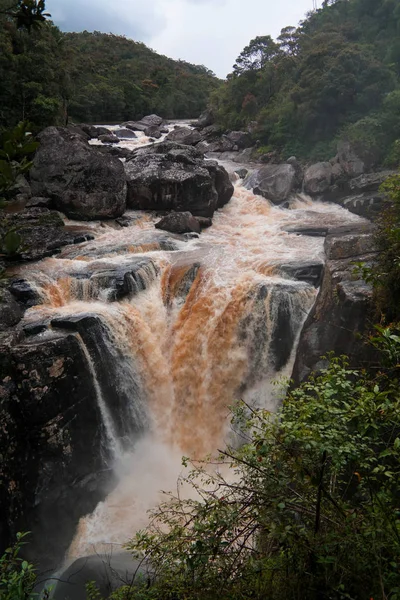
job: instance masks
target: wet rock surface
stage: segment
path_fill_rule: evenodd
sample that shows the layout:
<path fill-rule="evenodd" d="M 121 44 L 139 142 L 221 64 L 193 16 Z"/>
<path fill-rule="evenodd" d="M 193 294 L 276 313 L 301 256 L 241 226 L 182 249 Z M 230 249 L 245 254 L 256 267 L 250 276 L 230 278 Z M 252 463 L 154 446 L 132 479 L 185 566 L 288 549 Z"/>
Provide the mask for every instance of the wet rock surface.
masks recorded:
<path fill-rule="evenodd" d="M 347 354 L 352 364 L 359 365 L 371 358 L 371 349 L 364 344 L 363 335 L 369 329 L 372 312 L 372 287 L 357 277 L 354 271 L 355 262 L 372 263 L 376 255 L 373 235 L 374 227 L 367 223 L 358 225 L 342 227 L 331 230 L 325 241 L 325 249 L 327 257 L 319 294 L 302 330 L 292 377 L 296 385 L 305 380 L 312 371 L 317 371 L 326 365 L 321 357 L 332 351 L 338 355 Z"/>
<path fill-rule="evenodd" d="M 7 256 L 8 262 L 23 260 L 37 260 L 56 253 L 65 245 L 78 243 L 94 237 L 82 227 L 79 231 L 72 231 L 65 227 L 62 219 L 58 213 L 41 206 L 34 206 L 18 212 L 9 214 L 0 211 L 0 237 L 2 232 L 13 231 L 19 236 L 20 242 L 16 252 Z M 42 199 L 37 199 L 42 204 Z"/>
<path fill-rule="evenodd" d="M 201 229 L 199 221 L 189 212 L 171 212 L 155 224 L 156 228 L 179 234 L 192 232 L 196 233 L 200 233 Z"/>
<path fill-rule="evenodd" d="M 128 185 L 128 207 L 147 210 L 174 210 L 178 212 L 190 211 L 195 216 L 211 217 L 216 209 L 224 205 L 233 196 L 233 187 L 229 180 L 229 176 L 224 169 L 204 160 L 203 154 L 195 149 L 187 146 L 171 142 L 163 142 L 136 151 L 126 160 L 125 167 Z"/>
<path fill-rule="evenodd" d="M 260 168 L 249 175 L 245 180 L 244 185 L 249 189 L 253 189 L 254 193 L 261 195 L 275 204 L 279 204 L 289 199 L 296 186 L 296 171 L 292 164 L 282 164 L 280 165 L 270 165 Z"/>
<path fill-rule="evenodd" d="M 328 190 L 332 182 L 332 165 L 327 162 L 321 162 L 311 166 L 305 171 L 304 178 L 304 191 L 311 195 L 319 195 Z"/>
<path fill-rule="evenodd" d="M 36 153 L 33 166 L 30 173 L 33 194 L 37 196 L 44 196 L 52 199 L 56 208 L 72 218 L 87 220 L 102 218 L 109 218 L 121 216 L 126 208 L 126 183 L 123 166 L 119 160 L 106 154 L 102 154 L 80 137 L 70 133 L 66 128 L 48 127 L 39 136 L 40 146 Z"/>
<path fill-rule="evenodd" d="M 190 129 L 186 127 L 182 127 L 172 131 L 167 135 L 166 140 L 188 145 L 195 145 L 202 140 L 200 133 L 198 131 Z"/>
<path fill-rule="evenodd" d="M 92 378 L 85 368 L 86 359 L 75 335 L 52 335 L 46 338 L 33 339 L 10 347 L 7 343 L 0 343 L 0 422 L 0 446 L 2 450 L 2 484 L 0 488 L 0 531 L 0 545 L 7 543 L 21 530 L 31 529 L 30 543 L 26 548 L 26 556 L 50 569 L 58 568 L 72 539 L 79 517 L 93 509 L 106 492 L 112 476 L 105 466 L 102 457 L 102 418 L 93 398 Z"/>

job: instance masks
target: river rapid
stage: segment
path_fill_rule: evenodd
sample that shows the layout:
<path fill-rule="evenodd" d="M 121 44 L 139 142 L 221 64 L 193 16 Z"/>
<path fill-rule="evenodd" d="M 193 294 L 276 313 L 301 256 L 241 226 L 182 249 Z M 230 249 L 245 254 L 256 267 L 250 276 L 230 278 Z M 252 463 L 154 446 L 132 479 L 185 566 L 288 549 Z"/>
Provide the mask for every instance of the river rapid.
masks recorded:
<path fill-rule="evenodd" d="M 363 220 L 336 205 L 314 201 L 304 195 L 296 197 L 287 208 L 278 207 L 244 187 L 233 171 L 242 165 L 223 163 L 232 173 L 235 189 L 232 200 L 214 215 L 213 224 L 197 238 L 172 235 L 154 228 L 157 217 L 147 212 L 127 211 L 128 226 L 122 228 L 114 222 L 90 223 L 95 239 L 63 250 L 60 254 L 19 270 L 41 297 L 43 303 L 28 310 L 24 318 L 26 323 L 91 314 L 100 320 L 106 329 L 110 360 L 116 363 L 109 371 L 116 397 L 123 394 L 126 399 L 126 429 L 121 439 L 110 402 L 104 396 L 95 359 L 82 336 L 81 342 L 93 379 L 96 399 L 104 425 L 105 462 L 117 473 L 117 486 L 91 515 L 82 518 L 69 553 L 70 559 L 121 546 L 147 523 L 147 510 L 160 501 L 160 490 L 174 489 L 180 472 L 182 455 L 200 459 L 232 439 L 228 408 L 241 398 L 253 405 L 275 410 L 282 390 L 273 385 L 273 380 L 290 376 L 301 328 L 316 298 L 318 290 L 308 282 L 290 279 L 286 265 L 324 262 L 324 238 L 293 234 L 293 228 L 339 226 Z M 140 261 L 139 278 L 132 282 L 132 297 L 117 301 L 112 294 L 111 275 Z M 122 141 L 119 145 L 133 149 L 151 142 L 139 131 L 137 139 Z"/>

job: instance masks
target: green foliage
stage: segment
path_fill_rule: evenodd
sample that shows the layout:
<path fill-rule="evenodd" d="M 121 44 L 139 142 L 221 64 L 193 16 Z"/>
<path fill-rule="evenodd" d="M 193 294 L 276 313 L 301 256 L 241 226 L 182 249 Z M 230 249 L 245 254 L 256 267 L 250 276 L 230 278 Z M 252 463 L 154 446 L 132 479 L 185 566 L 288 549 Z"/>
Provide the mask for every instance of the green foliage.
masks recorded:
<path fill-rule="evenodd" d="M 16 184 L 18 177 L 26 173 L 32 166 L 31 158 L 38 146 L 29 131 L 30 125 L 25 122 L 21 122 L 17 126 L 10 130 L 3 131 L 0 135 L 0 209 L 6 205 L 7 201 L 11 199 L 13 194 L 13 186 Z M 15 230 L 6 228 L 4 232 L 0 225 L 0 253 L 11 255 L 15 254 L 19 249 L 21 242 L 21 237 Z"/>
<path fill-rule="evenodd" d="M 20 553 L 23 546 L 25 544 L 24 540 L 28 533 L 18 533 L 16 542 L 13 547 L 8 548 L 0 559 L 0 598 L 3 600 L 27 600 L 32 598 L 32 593 L 36 580 L 36 575 L 33 565 L 20 557 Z"/>
<path fill-rule="evenodd" d="M 379 254 L 375 265 L 366 270 L 365 276 L 374 284 L 375 296 L 379 312 L 386 321 L 396 320 L 400 319 L 400 174 L 388 178 L 380 188 L 387 195 L 390 205 L 382 214 L 378 224 L 376 238 Z"/>
<path fill-rule="evenodd" d="M 165 118 L 190 118 L 196 116 L 205 109 L 210 94 L 219 84 L 213 73 L 204 67 L 170 59 L 159 55 L 145 46 L 120 36 L 98 33 L 63 33 L 48 20 L 43 0 L 30 0 L 26 2 L 15 2 L 11 11 L 6 0 L 0 0 L 0 126 L 9 127 L 27 119 L 31 122 L 35 131 L 49 125 L 65 125 L 69 115 L 76 120 L 92 122 L 119 122 L 130 119 L 136 119 L 155 111 Z M 3 3 L 7 10 L 1 10 Z"/>
<path fill-rule="evenodd" d="M 235 411 L 234 422 L 247 440 L 239 449 L 230 448 L 210 463 L 198 464 L 178 485 L 178 495 L 170 495 L 166 502 L 153 511 L 149 527 L 135 536 L 128 546 L 132 552 L 149 560 L 154 570 L 154 581 L 148 598 L 184 600 L 195 599 L 305 599 L 330 598 L 334 599 L 387 598 L 394 600 L 400 597 L 400 512 L 398 507 L 400 466 L 400 414 L 399 373 L 400 338 L 398 330 L 380 328 L 371 342 L 384 353 L 380 371 L 373 375 L 350 369 L 344 359 L 330 358 L 328 367 L 318 376 L 289 393 L 277 415 L 241 404 Z"/>
<path fill-rule="evenodd" d="M 270 144 L 285 155 L 295 154 L 308 159 L 326 159 L 328 151 L 339 137 L 352 136 L 370 165 L 382 164 L 395 140 L 400 138 L 398 110 L 400 66 L 400 45 L 398 39 L 400 12 L 397 0 L 375 0 L 366 6 L 365 0 L 339 0 L 324 3 L 322 8 L 309 14 L 298 28 L 285 27 L 275 43 L 269 36 L 257 37 L 241 53 L 233 68 L 233 72 L 211 100 L 220 123 L 228 128 L 243 126 L 256 119 L 258 123 L 257 137 L 265 144 Z M 242 107 L 247 97 L 252 97 L 252 111 L 248 114 Z"/>
<path fill-rule="evenodd" d="M 11 12 L 12 17 L 16 22 L 17 29 L 26 29 L 29 33 L 33 29 L 38 29 L 47 18 L 51 16 L 50 14 L 45 12 L 45 0 L 18 0 L 17 6 L 14 12 Z"/>
<path fill-rule="evenodd" d="M 69 60 L 68 66 L 71 90 L 69 111 L 72 117 L 78 121 L 101 122 L 119 122 L 130 119 L 140 118 L 146 114 L 155 112 L 166 118 L 190 118 L 196 116 L 205 109 L 210 94 L 218 85 L 218 81 L 208 69 L 181 61 L 175 61 L 157 54 L 141 43 L 137 43 L 120 36 L 102 34 L 98 32 L 91 33 L 90 32 L 64 34 L 65 50 L 68 54 Z"/>

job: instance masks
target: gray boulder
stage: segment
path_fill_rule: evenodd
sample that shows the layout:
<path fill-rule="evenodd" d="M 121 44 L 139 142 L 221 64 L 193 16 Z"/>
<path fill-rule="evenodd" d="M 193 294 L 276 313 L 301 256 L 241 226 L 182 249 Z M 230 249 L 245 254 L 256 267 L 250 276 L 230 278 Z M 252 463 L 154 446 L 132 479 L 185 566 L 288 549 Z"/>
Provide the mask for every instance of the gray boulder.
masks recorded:
<path fill-rule="evenodd" d="M 114 591 L 123 585 L 130 585 L 135 579 L 139 573 L 148 573 L 145 569 L 145 565 L 133 559 L 131 553 L 125 552 L 117 553 L 113 552 L 108 556 L 95 555 L 83 557 L 76 560 L 63 571 L 58 581 L 54 584 L 53 580 L 48 581 L 48 585 L 54 589 L 51 595 L 52 600 L 87 600 L 87 593 L 86 586 L 88 582 L 94 581 L 101 597 L 108 597 L 111 591 Z"/>
<path fill-rule="evenodd" d="M 66 129 L 55 127 L 49 127 L 38 136 L 40 144 L 35 156 L 33 166 L 30 173 L 33 196 L 44 196 L 52 199 L 56 208 L 71 218 L 87 220 L 120 217 L 126 210 L 126 180 L 122 163 L 117 159 L 107 154 L 103 154 L 87 143 L 80 137 L 72 134 Z"/>
<path fill-rule="evenodd" d="M 382 183 L 389 177 L 398 173 L 395 171 L 385 170 L 387 171 L 383 171 L 375 173 L 363 174 L 357 177 L 352 179 L 349 183 L 350 190 L 355 193 L 361 192 L 365 192 L 378 191 Z"/>
<path fill-rule="evenodd" d="M 156 228 L 179 234 L 192 232 L 197 233 L 201 232 L 200 222 L 189 212 L 185 212 L 171 212 L 154 225 Z"/>
<path fill-rule="evenodd" d="M 169 141 L 177 142 L 178 143 L 188 145 L 194 145 L 201 141 L 201 135 L 198 131 L 190 129 L 186 127 L 180 127 L 182 128 L 175 129 L 168 134 L 166 138 Z"/>
<path fill-rule="evenodd" d="M 144 130 L 144 134 L 148 137 L 150 137 L 156 139 L 160 139 L 162 136 L 162 134 L 158 126 L 153 125 L 148 127 Z"/>
<path fill-rule="evenodd" d="M 15 260 L 19 259 L 28 260 L 37 260 L 42 258 L 59 252 L 61 247 L 71 244 L 79 243 L 88 239 L 92 239 L 88 231 L 82 228 L 80 230 L 64 227 L 64 223 L 58 212 L 52 211 L 45 207 L 36 205 L 15 213 L 5 214 L 0 211 L 0 237 L 7 231 L 15 231 L 19 236 L 21 240 L 20 247 L 16 253 L 7 257 L 8 260 Z"/>
<path fill-rule="evenodd" d="M 167 141 L 134 151 L 124 164 L 128 185 L 128 206 L 131 208 L 149 210 L 173 210 L 177 212 L 190 211 L 193 215 L 211 217 L 216 209 L 221 207 L 229 201 L 233 193 L 233 187 L 229 180 L 229 176 L 224 169 L 212 161 L 205 161 L 203 155 L 194 148 Z"/>
<path fill-rule="evenodd" d="M 253 144 L 252 138 L 248 132 L 238 131 L 233 131 L 227 134 L 227 138 L 235 145 L 240 149 L 250 148 Z"/>
<path fill-rule="evenodd" d="M 112 133 L 110 133 L 106 135 L 100 135 L 98 139 L 103 143 L 113 144 L 117 144 L 120 141 L 118 137 Z"/>
<path fill-rule="evenodd" d="M 83 124 L 81 126 L 80 124 L 80 129 L 89 136 L 89 138 L 93 139 L 97 138 L 101 135 L 105 135 L 110 134 L 110 130 L 105 127 Z"/>
<path fill-rule="evenodd" d="M 121 139 L 134 139 L 137 137 L 135 133 L 131 130 L 127 128 L 122 128 L 122 127 L 113 131 L 114 134 Z"/>
<path fill-rule="evenodd" d="M 318 195 L 323 193 L 328 190 L 332 182 L 332 165 L 328 162 L 321 162 L 310 166 L 305 172 L 304 177 L 304 191 L 311 195 Z"/>
<path fill-rule="evenodd" d="M 2 331 L 17 324 L 22 317 L 22 311 L 20 306 L 14 297 L 9 290 L 0 287 L 0 331 Z"/>
<path fill-rule="evenodd" d="M 203 128 L 212 125 L 214 122 L 214 116 L 212 110 L 208 109 L 202 113 L 198 119 L 197 124 L 198 127 Z"/>
<path fill-rule="evenodd" d="M 126 128 L 132 131 L 140 131 L 144 132 L 145 129 L 149 127 L 149 125 L 145 123 L 138 121 L 128 121 L 121 124 L 121 127 Z"/>
<path fill-rule="evenodd" d="M 205 152 L 228 152 L 232 151 L 235 145 L 226 135 L 222 135 L 220 139 L 210 143 L 206 148 Z"/>
<path fill-rule="evenodd" d="M 332 351 L 337 355 L 347 354 L 350 364 L 358 366 L 371 358 L 371 346 L 365 344 L 365 333 L 369 330 L 373 311 L 373 291 L 371 286 L 360 279 L 354 274 L 354 263 L 359 261 L 370 264 L 376 256 L 376 249 L 373 242 L 373 226 L 365 222 L 332 229 L 324 241 L 327 259 L 319 292 L 316 302 L 308 316 L 300 336 L 292 378 L 296 385 L 305 380 L 311 372 L 326 367 L 326 361 L 320 358 Z"/>
<path fill-rule="evenodd" d="M 159 126 L 163 123 L 163 118 L 155 114 L 151 114 L 151 115 L 146 116 L 141 119 L 140 122 L 144 124 L 148 127 L 153 126 Z"/>
<path fill-rule="evenodd" d="M 261 195 L 275 204 L 279 204 L 289 199 L 296 186 L 296 170 L 292 165 L 286 164 L 268 165 L 251 173 L 249 177 L 245 179 L 245 186 L 249 189 L 253 189 L 254 193 Z"/>
<path fill-rule="evenodd" d="M 338 160 L 344 171 L 348 176 L 352 177 L 356 177 L 364 173 L 365 169 L 365 165 L 363 160 L 359 157 L 357 155 L 350 142 L 346 141 L 341 141 L 338 145 Z"/>
<path fill-rule="evenodd" d="M 235 172 L 238 176 L 240 179 L 244 179 L 247 175 L 249 170 L 243 167 L 235 170 Z"/>

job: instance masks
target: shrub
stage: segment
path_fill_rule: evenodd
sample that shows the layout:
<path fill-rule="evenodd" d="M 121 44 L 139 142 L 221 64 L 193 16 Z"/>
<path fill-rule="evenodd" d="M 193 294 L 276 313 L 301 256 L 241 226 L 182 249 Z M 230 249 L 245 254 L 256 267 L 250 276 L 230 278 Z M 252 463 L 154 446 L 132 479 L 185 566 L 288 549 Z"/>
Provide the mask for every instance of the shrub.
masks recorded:
<path fill-rule="evenodd" d="M 400 599 L 400 511 L 398 501 L 400 489 L 400 395 L 398 389 L 400 338 L 395 330 L 381 329 L 371 341 L 384 352 L 387 367 L 374 375 L 349 369 L 344 359 L 331 358 L 327 369 L 289 394 L 279 412 L 274 415 L 265 410 L 254 410 L 244 404 L 235 409 L 234 422 L 248 441 L 237 450 L 232 448 L 220 453 L 218 460 L 195 465 L 189 475 L 181 483 L 192 486 L 192 499 L 184 500 L 180 494 L 171 496 L 153 512 L 149 527 L 135 536 L 128 546 L 131 551 L 150 561 L 155 570 L 152 597 L 167 599 L 248 599 L 381 598 Z"/>

